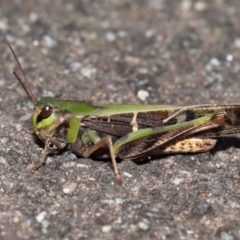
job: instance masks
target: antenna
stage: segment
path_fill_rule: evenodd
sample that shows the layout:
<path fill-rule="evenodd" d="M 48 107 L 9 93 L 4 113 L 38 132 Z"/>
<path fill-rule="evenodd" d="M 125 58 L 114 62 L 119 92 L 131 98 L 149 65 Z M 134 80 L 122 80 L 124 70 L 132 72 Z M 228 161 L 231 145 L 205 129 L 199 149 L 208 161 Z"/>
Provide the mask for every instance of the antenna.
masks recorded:
<path fill-rule="evenodd" d="M 13 73 L 21 84 L 34 106 L 37 102 L 37 101 L 35 97 L 32 92 L 31 88 L 28 81 L 23 69 L 13 49 L 9 43 L 8 44 L 8 45 L 16 61 L 21 73 L 24 80 L 21 79 L 16 72 L 13 71 Z"/>

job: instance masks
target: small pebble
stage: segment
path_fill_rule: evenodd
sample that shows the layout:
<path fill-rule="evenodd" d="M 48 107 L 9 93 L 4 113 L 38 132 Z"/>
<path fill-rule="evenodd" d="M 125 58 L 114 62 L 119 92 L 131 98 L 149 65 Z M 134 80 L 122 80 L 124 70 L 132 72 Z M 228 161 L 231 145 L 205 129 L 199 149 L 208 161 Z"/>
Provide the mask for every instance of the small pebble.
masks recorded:
<path fill-rule="evenodd" d="M 145 90 L 139 90 L 137 94 L 138 98 L 143 101 L 144 101 L 149 97 L 149 93 Z"/>
<path fill-rule="evenodd" d="M 47 215 L 47 212 L 45 211 L 40 212 L 36 217 L 35 217 L 37 222 L 40 223 L 44 220 Z"/>
<path fill-rule="evenodd" d="M 109 225 L 106 225 L 102 227 L 102 231 L 103 233 L 107 233 L 110 232 L 111 228 L 113 228 Z"/>
<path fill-rule="evenodd" d="M 66 194 L 70 194 L 75 191 L 77 185 L 75 184 L 77 183 L 69 182 L 65 184 L 64 184 L 63 188 L 63 192 Z"/>
<path fill-rule="evenodd" d="M 112 32 L 107 32 L 105 36 L 107 41 L 110 42 L 114 42 L 116 39 L 116 35 Z"/>

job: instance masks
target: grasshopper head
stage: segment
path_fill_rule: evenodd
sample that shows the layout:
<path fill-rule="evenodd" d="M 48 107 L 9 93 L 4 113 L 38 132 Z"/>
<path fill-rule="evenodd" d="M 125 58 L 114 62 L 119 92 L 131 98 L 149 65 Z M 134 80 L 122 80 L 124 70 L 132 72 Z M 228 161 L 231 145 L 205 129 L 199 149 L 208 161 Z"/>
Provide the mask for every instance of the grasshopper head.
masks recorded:
<path fill-rule="evenodd" d="M 34 129 L 36 134 L 39 135 L 39 132 L 42 131 L 46 136 L 50 136 L 54 132 L 57 119 L 57 109 L 53 106 L 55 106 L 55 99 L 49 97 L 45 97 L 43 98 L 35 104 L 34 109 L 32 116 L 32 120 Z"/>
<path fill-rule="evenodd" d="M 23 77 L 23 81 L 17 74 L 17 73 L 13 72 L 16 77 L 21 84 L 31 101 L 34 106 L 34 112 L 33 110 L 32 120 L 35 133 L 40 136 L 41 135 L 45 135 L 44 139 L 45 138 L 51 136 L 54 132 L 55 122 L 57 118 L 56 109 L 52 106 L 55 106 L 55 101 L 53 98 L 47 97 L 43 98 L 39 101 L 37 101 L 34 95 L 28 82 L 27 78 L 21 65 L 14 51 L 10 45 L 8 44 L 9 47 L 15 59 Z"/>

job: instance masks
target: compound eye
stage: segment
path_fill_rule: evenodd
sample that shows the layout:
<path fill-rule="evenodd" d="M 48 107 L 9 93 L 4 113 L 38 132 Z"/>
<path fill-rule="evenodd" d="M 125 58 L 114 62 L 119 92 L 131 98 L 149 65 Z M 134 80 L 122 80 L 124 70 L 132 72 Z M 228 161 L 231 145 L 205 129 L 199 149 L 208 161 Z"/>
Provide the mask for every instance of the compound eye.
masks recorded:
<path fill-rule="evenodd" d="M 47 104 L 42 106 L 40 114 L 37 116 L 37 123 L 38 123 L 47 118 L 50 117 L 53 111 L 53 110 L 52 106 L 51 106 Z"/>
<path fill-rule="evenodd" d="M 43 119 L 45 119 L 49 117 L 52 113 L 53 109 L 52 110 L 52 106 L 48 105 L 44 105 L 42 108 L 42 110 L 40 114 Z"/>

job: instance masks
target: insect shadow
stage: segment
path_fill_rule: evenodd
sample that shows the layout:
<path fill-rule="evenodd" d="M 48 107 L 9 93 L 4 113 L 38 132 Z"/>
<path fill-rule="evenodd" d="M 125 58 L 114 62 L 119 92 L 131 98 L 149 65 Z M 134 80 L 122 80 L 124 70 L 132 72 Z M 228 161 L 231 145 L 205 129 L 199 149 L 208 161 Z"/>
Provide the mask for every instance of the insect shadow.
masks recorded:
<path fill-rule="evenodd" d="M 234 136 L 226 136 L 222 137 L 218 137 L 217 140 L 218 140 L 216 146 L 212 149 L 210 151 L 211 155 L 215 155 L 216 153 L 220 151 L 224 151 L 232 147 L 237 148 L 235 149 L 240 149 L 240 137 Z M 203 154 L 201 153 L 164 153 L 166 154 L 161 154 L 149 156 L 146 156 L 141 158 L 129 160 L 126 161 L 132 161 L 136 164 L 139 165 L 143 165 L 148 163 L 152 161 L 157 161 L 162 160 L 167 157 L 169 156 L 180 155 L 187 155 L 189 156 L 193 154 L 195 155 L 198 154 Z M 54 151 L 56 150 L 51 150 L 48 154 L 48 156 L 58 156 L 63 154 L 67 152 L 71 152 L 68 145 L 66 145 L 66 147 L 60 150 Z M 101 158 L 97 157 L 93 157 L 93 161 L 97 161 L 104 162 L 106 163 L 111 161 L 110 157 L 103 157 Z M 44 144 L 38 137 L 34 135 L 33 137 L 35 142 L 39 147 L 44 148 Z M 118 158 L 116 159 L 118 163 L 120 163 L 125 160 L 124 159 L 120 159 Z M 80 155 L 76 154 L 78 158 L 79 156 Z"/>
<path fill-rule="evenodd" d="M 234 136 L 222 136 L 224 137 L 220 137 L 216 139 L 218 140 L 216 145 L 210 152 L 213 154 L 217 153 L 215 152 L 226 150 L 230 148 L 231 147 L 233 147 L 237 149 L 240 149 L 240 137 Z"/>

